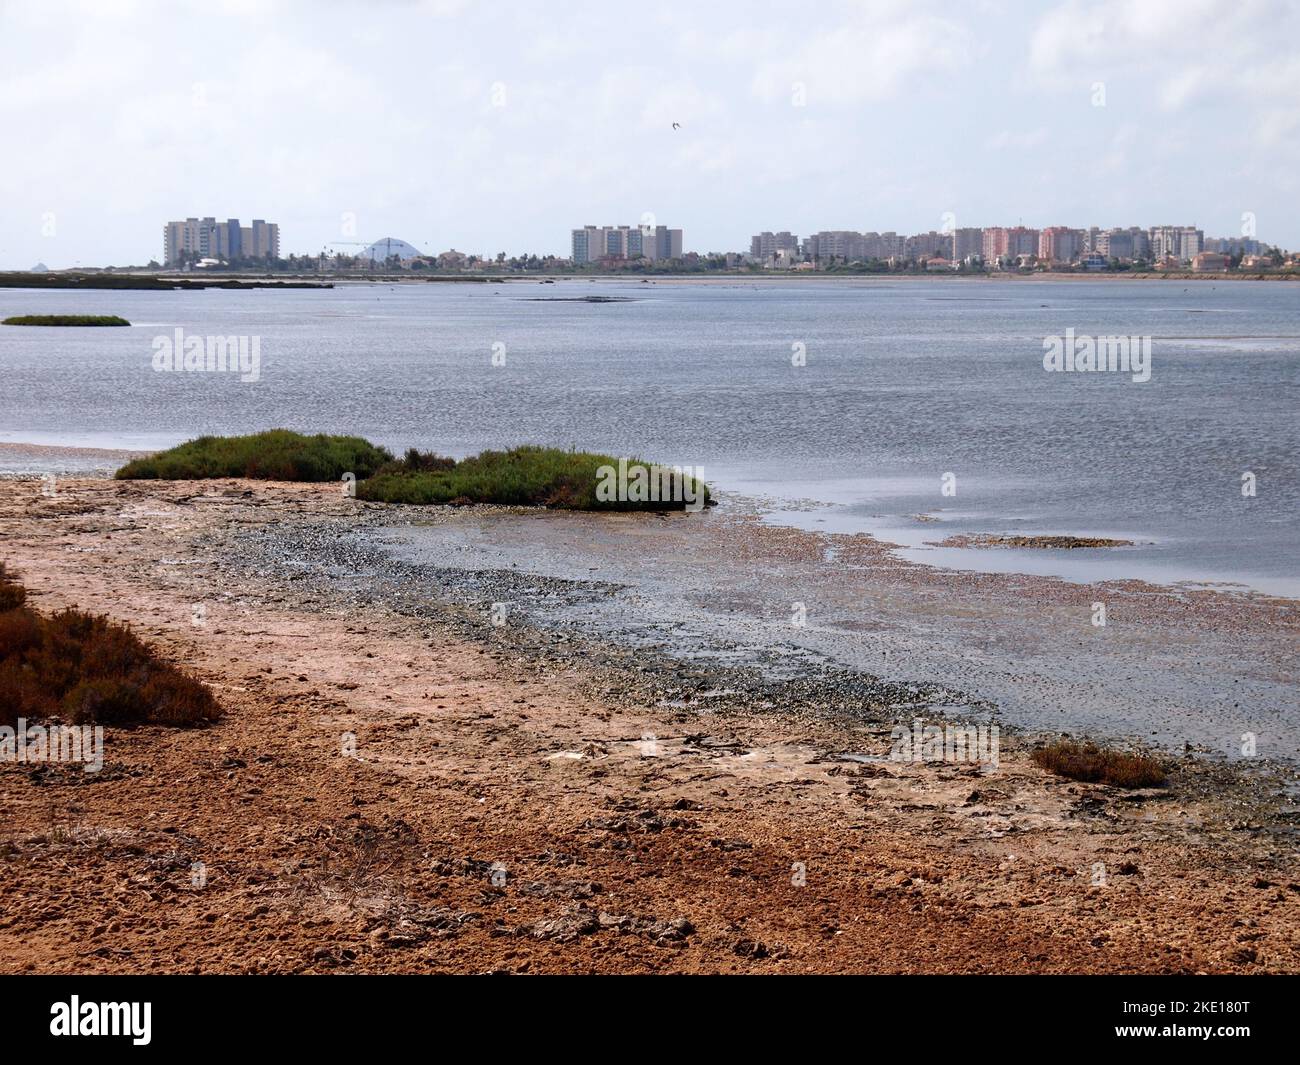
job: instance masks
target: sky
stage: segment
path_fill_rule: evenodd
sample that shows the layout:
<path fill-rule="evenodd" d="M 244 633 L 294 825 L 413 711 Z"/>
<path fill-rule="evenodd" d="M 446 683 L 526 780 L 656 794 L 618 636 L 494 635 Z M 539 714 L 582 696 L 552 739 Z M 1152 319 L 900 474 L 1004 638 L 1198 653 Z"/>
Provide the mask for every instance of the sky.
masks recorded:
<path fill-rule="evenodd" d="M 753 232 L 788 229 L 802 236 L 821 229 L 921 232 L 950 226 L 1196 224 L 1210 236 L 1237 236 L 1252 224 L 1259 240 L 1300 248 L 1300 4 L 1291 0 L 976 0 L 944 3 L 886 0 L 654 0 L 369 0 L 149 2 L 145 0 L 0 0 L 1 268 L 143 264 L 162 257 L 162 223 L 194 215 L 278 221 L 282 253 L 310 254 L 393 236 L 431 252 L 567 254 L 573 226 L 653 223 L 683 229 L 686 251 L 746 250 Z"/>

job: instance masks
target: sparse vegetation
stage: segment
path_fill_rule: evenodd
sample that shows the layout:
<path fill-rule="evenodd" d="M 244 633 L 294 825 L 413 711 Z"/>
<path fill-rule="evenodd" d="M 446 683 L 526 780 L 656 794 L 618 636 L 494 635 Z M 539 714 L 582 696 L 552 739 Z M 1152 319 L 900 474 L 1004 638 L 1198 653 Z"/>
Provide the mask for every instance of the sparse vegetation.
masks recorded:
<path fill-rule="evenodd" d="M 1096 537 L 1080 537 L 1065 535 L 1018 535 L 962 534 L 949 537 L 942 542 L 940 546 L 980 548 L 1020 548 L 1043 549 L 1083 549 L 1110 548 L 1134 546 L 1134 542 L 1130 540 Z"/>
<path fill-rule="evenodd" d="M 357 498 L 374 501 L 415 504 L 452 504 L 489 503 L 511 505 L 538 505 L 560 509 L 585 510 L 656 510 L 685 509 L 687 493 L 711 503 L 708 487 L 687 475 L 638 460 L 625 460 L 629 483 L 638 476 L 659 478 L 658 498 L 598 498 L 601 466 L 618 469 L 620 460 L 610 456 L 525 445 L 508 451 L 487 451 L 460 461 L 411 450 L 404 459 L 387 465 L 357 487 Z"/>
<path fill-rule="evenodd" d="M 1163 786 L 1167 774 L 1160 762 L 1146 755 L 1132 754 L 1102 748 L 1093 743 L 1059 740 L 1032 751 L 1032 758 L 1041 767 L 1070 779 L 1091 783 L 1102 783 L 1124 788 L 1140 788 Z"/>
<path fill-rule="evenodd" d="M 16 326 L 129 326 L 130 322 L 123 318 L 113 315 L 27 315 L 5 318 L 0 324 Z"/>
<path fill-rule="evenodd" d="M 31 720 L 57 717 L 70 724 L 124 725 L 150 723 L 182 726 L 216 720 L 221 712 L 209 689 L 161 659 L 125 626 L 71 608 L 47 617 L 25 606 L 25 591 L 0 562 L 0 725 L 14 728 L 19 717 Z"/>
<path fill-rule="evenodd" d="M 391 453 L 359 437 L 319 435 L 309 436 L 281 429 L 244 436 L 224 437 L 201 437 L 155 455 L 131 461 L 116 472 L 117 479 L 149 479 L 182 480 L 236 477 L 265 480 L 322 482 L 338 480 L 349 471 L 359 479 L 369 476 L 393 459 Z"/>
<path fill-rule="evenodd" d="M 399 461 L 387 450 L 358 437 L 307 436 L 283 429 L 237 437 L 201 437 L 161 453 L 132 461 L 117 471 L 117 479 L 187 480 L 226 477 L 291 481 L 336 481 L 349 472 L 357 476 L 356 495 L 358 499 L 388 503 L 464 505 L 474 503 L 539 506 L 575 510 L 664 511 L 713 502 L 707 485 L 687 474 L 639 460 L 620 460 L 611 456 L 526 445 L 509 451 L 487 451 L 460 461 L 411 448 Z M 623 472 L 622 490 L 608 474 L 611 470 Z"/>

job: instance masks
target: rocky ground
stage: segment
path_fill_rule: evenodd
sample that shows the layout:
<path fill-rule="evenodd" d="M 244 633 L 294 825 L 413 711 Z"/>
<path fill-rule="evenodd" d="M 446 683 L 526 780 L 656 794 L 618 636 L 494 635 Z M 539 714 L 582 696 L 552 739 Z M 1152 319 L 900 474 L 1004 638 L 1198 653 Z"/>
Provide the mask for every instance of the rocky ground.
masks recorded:
<path fill-rule="evenodd" d="M 1300 972 L 1295 815 L 1264 768 L 1250 775 L 1210 759 L 1176 759 L 1169 789 L 1129 793 L 1050 777 L 1028 759 L 1029 738 L 1003 734 L 998 767 L 888 760 L 891 722 L 950 694 L 822 670 L 795 682 L 676 663 L 476 616 L 430 572 L 424 596 L 356 576 L 327 546 L 393 512 L 342 497 L 337 487 L 226 481 L 178 484 L 89 480 L 11 482 L 0 496 L 0 556 L 21 575 L 38 610 L 76 604 L 126 622 L 214 688 L 227 712 L 214 728 L 109 730 L 103 771 L 89 775 L 72 766 L 0 765 L 0 969 L 7 972 Z M 427 520 L 465 521 L 464 512 L 441 510 Z"/>

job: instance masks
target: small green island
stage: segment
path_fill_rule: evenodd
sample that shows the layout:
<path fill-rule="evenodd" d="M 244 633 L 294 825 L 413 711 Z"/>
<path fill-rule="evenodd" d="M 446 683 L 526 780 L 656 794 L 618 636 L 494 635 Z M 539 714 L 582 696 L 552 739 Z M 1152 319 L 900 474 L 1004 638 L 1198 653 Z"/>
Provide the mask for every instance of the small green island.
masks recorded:
<path fill-rule="evenodd" d="M 707 485 L 686 471 L 627 458 L 527 445 L 504 451 L 489 451 L 459 460 L 411 449 L 400 459 L 359 436 L 306 435 L 280 428 L 250 435 L 226 437 L 205 436 L 126 464 L 114 474 L 120 480 L 145 479 L 184 480 L 220 478 L 321 482 L 355 479 L 355 498 L 384 503 L 461 506 L 481 503 L 589 511 L 638 511 L 699 510 L 716 503 Z"/>
<path fill-rule="evenodd" d="M 4 318 L 0 324 L 15 326 L 71 326 L 75 327 L 94 326 L 128 326 L 132 323 L 116 315 L 27 315 Z"/>
<path fill-rule="evenodd" d="M 116 472 L 116 479 L 191 480 L 221 478 L 242 478 L 262 480 L 320 482 L 340 480 L 346 472 L 358 478 L 368 477 L 382 466 L 393 461 L 392 453 L 359 437 L 318 434 L 309 436 L 288 430 L 277 429 L 249 435 L 224 437 L 203 436 L 162 452 L 131 461 Z"/>
<path fill-rule="evenodd" d="M 536 446 L 522 446 L 506 451 L 487 451 L 458 461 L 410 449 L 403 459 L 380 468 L 374 476 L 356 485 L 358 499 L 389 503 L 466 505 L 476 503 L 533 506 L 582 511 L 697 510 L 714 503 L 707 485 L 683 471 L 634 459 Z"/>

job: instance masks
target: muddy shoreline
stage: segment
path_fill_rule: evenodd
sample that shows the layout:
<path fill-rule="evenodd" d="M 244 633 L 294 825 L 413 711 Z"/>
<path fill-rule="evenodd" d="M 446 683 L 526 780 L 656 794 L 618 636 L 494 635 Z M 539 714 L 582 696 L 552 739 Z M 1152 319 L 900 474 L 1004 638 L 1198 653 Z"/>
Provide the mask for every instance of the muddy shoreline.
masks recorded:
<path fill-rule="evenodd" d="M 694 662 L 530 622 L 524 609 L 496 625 L 484 604 L 544 597 L 597 602 L 616 583 L 423 565 L 397 559 L 381 540 L 395 512 L 341 497 L 337 487 L 228 481 L 176 484 L 62 479 L 53 498 L 36 482 L 15 482 L 0 504 L 0 553 L 23 577 L 39 610 L 76 603 L 129 622 L 215 688 L 227 714 L 214 728 L 111 730 L 102 776 L 0 765 L 0 790 L 9 814 L 0 843 L 0 953 L 5 971 L 896 972 L 1300 971 L 1296 820 L 1284 765 L 1176 758 L 1170 789 L 1136 793 L 1054 779 L 1028 761 L 1026 737 L 1004 728 L 998 767 L 889 761 L 891 725 L 962 702 L 978 716 L 988 709 L 946 683 L 884 679 L 798 654 L 763 670 L 744 659 Z M 800 548 L 799 533 L 767 530 L 750 547 Z M 442 510 L 418 520 L 461 524 L 483 516 Z"/>

